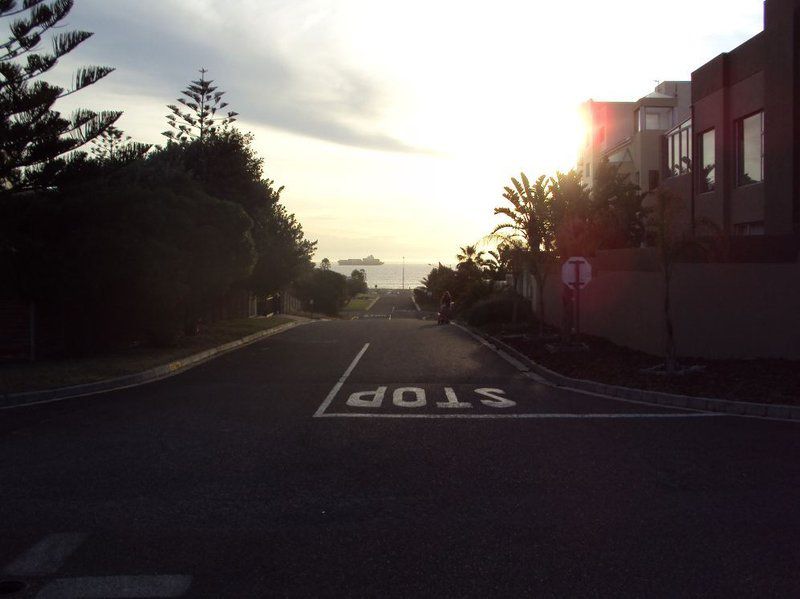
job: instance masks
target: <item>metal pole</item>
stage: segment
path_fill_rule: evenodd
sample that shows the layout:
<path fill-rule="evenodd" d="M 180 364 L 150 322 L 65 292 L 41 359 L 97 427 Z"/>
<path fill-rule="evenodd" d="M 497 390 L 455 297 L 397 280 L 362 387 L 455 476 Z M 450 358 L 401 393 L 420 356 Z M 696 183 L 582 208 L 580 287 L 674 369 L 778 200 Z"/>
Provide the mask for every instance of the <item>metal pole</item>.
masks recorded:
<path fill-rule="evenodd" d="M 402 283 L 401 283 L 403 291 L 405 289 L 404 282 L 404 255 L 402 258 Z"/>
<path fill-rule="evenodd" d="M 576 261 L 575 264 L 575 279 L 576 301 L 576 316 L 575 320 L 576 326 L 576 341 L 579 341 L 580 335 L 580 263 Z"/>

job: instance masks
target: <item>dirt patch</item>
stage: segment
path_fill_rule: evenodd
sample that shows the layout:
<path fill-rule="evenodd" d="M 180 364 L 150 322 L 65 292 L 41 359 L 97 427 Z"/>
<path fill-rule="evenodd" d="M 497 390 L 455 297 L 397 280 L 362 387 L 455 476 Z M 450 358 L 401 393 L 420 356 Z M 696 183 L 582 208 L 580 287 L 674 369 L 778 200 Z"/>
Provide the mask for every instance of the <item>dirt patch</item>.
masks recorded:
<path fill-rule="evenodd" d="M 776 360 L 710 360 L 698 358 L 680 358 L 680 366 L 702 366 L 704 370 L 676 376 L 668 376 L 642 371 L 663 362 L 662 358 L 616 345 L 604 339 L 588 336 L 583 337 L 587 351 L 554 353 L 547 349 L 557 331 L 549 329 L 544 339 L 532 330 L 505 332 L 495 330 L 491 333 L 540 364 L 565 376 L 596 381 L 602 383 L 684 395 L 777 404 L 800 405 L 800 361 Z"/>

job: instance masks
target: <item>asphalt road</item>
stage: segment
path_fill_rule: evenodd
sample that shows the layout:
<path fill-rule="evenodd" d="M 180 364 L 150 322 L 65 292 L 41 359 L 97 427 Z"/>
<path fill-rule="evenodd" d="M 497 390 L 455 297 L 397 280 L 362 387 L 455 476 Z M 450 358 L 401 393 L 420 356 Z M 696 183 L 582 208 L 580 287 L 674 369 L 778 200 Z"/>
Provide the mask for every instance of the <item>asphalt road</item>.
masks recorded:
<path fill-rule="evenodd" d="M 0 590 L 16 581 L 27 585 L 18 597 L 219 597 L 333 596 L 738 597 L 800 597 L 800 428 L 797 424 L 681 411 L 558 390 L 539 384 L 458 328 L 415 318 L 317 322 L 296 328 L 163 381 L 109 394 L 0 412 Z M 374 306 L 382 313 L 396 314 L 407 299 L 387 295 Z"/>

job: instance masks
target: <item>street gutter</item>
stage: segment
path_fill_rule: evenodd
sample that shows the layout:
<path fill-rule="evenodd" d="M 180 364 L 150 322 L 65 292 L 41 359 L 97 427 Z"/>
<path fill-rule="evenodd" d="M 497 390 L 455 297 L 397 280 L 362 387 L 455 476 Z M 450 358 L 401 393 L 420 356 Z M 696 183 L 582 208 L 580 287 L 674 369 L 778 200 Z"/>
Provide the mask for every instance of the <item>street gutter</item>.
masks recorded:
<path fill-rule="evenodd" d="M 474 336 L 484 340 L 489 346 L 508 354 L 550 385 L 555 387 L 591 393 L 608 397 L 649 403 L 665 406 L 748 417 L 787 421 L 800 422 L 800 406 L 792 406 L 780 404 L 767 404 L 683 395 L 612 385 L 589 380 L 572 378 L 562 375 L 539 364 L 521 352 L 497 338 L 479 331 L 464 323 L 459 322 L 457 326 Z"/>
<path fill-rule="evenodd" d="M 257 332 L 247 336 L 195 354 L 137 373 L 91 383 L 44 390 L 4 394 L 0 394 L 0 410 L 4 410 L 60 401 L 67 399 L 104 393 L 137 386 L 157 381 L 176 375 L 231 351 L 241 348 L 290 329 L 314 321 L 299 317 L 293 317 L 297 320 L 266 330 Z"/>

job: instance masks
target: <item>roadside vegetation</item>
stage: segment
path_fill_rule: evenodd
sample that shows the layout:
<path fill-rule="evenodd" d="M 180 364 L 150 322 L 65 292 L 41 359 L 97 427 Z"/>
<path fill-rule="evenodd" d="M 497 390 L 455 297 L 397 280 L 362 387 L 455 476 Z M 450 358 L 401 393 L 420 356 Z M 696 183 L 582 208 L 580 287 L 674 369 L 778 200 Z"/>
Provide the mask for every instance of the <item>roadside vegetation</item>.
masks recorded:
<path fill-rule="evenodd" d="M 565 258 L 572 255 L 592 255 L 599 249 L 638 247 L 646 238 L 646 213 L 641 207 L 642 194 L 616 166 L 605 162 L 597 172 L 595 188 L 591 191 L 582 183 L 578 171 L 558 172 L 553 176 L 542 175 L 532 181 L 523 172 L 504 187 L 501 196 L 504 203 L 493 210 L 503 220 L 486 235 L 481 244 L 495 247 L 490 252 L 479 251 L 475 245 L 463 246 L 457 254 L 458 264 L 454 270 L 440 264 L 424 279 L 424 290 L 417 291 L 418 299 L 434 310 L 445 289 L 453 295 L 457 314 L 473 325 L 502 322 L 517 326 L 537 326 L 539 335 L 544 335 L 545 306 L 541 292 L 531 305 L 516 292 L 523 273 L 530 273 L 539 289 L 543 289 L 549 274 Z"/>
<path fill-rule="evenodd" d="M 91 37 L 88 32 L 59 32 L 74 3 L 60 1 L 0 2 L 0 16 L 11 25 L 0 64 L 0 273 L 2 297 L 32 305 L 59 322 L 63 356 L 83 356 L 131 346 L 178 347 L 182 339 L 236 312 L 229 307 L 246 294 L 268 295 L 282 292 L 311 272 L 315 242 L 306 239 L 301 225 L 281 204 L 282 187 L 265 175 L 264 160 L 253 152 L 253 136 L 234 127 L 237 113 L 228 109 L 224 95 L 203 70 L 168 108 L 164 146 L 152 146 L 134 142 L 115 126 L 122 113 L 79 110 L 67 118 L 56 109 L 59 100 L 101 80 L 114 70 L 110 67 L 84 67 L 77 72 L 70 90 L 40 80 L 64 56 Z M 51 36 L 53 52 L 41 52 L 46 36 Z"/>

